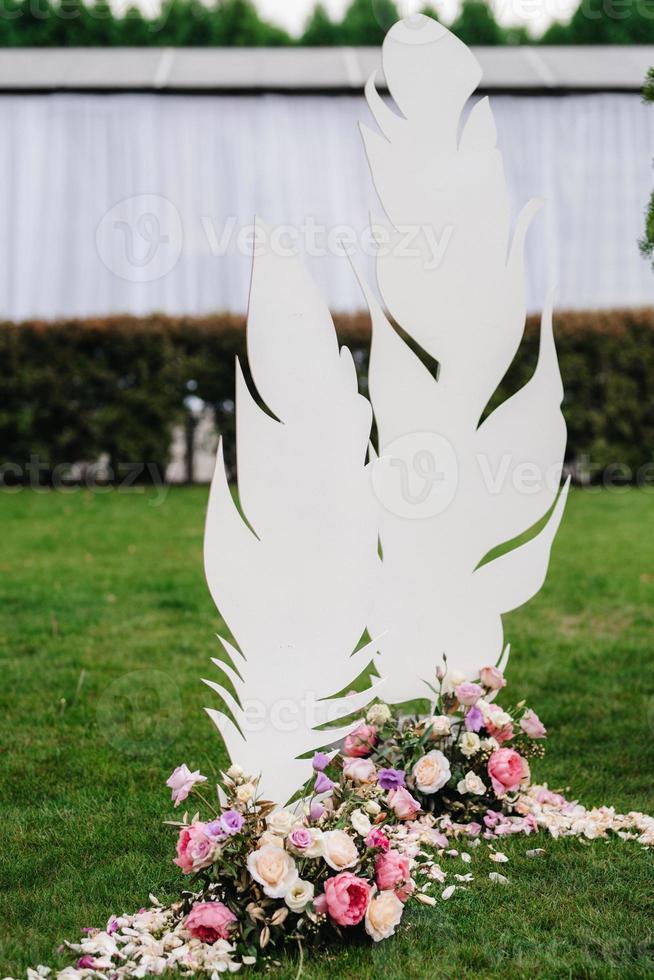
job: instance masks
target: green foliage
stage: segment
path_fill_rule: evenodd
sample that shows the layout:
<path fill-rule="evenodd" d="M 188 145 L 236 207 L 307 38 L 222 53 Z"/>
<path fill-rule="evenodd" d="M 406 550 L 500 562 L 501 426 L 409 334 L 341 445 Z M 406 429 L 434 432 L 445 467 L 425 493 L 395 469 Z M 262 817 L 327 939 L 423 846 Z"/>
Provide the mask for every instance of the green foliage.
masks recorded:
<path fill-rule="evenodd" d="M 459 14 L 451 27 L 452 32 L 468 45 L 495 45 L 502 44 L 505 39 L 503 31 L 497 23 L 490 7 L 484 0 L 463 0 Z"/>
<path fill-rule="evenodd" d="M 147 904 L 150 891 L 164 902 L 187 884 L 172 862 L 173 834 L 162 822 L 176 817 L 164 781 L 182 761 L 209 776 L 209 791 L 226 759 L 220 738 L 203 710 L 210 698 L 199 678 L 212 676 L 210 658 L 219 654 L 214 633 L 222 628 L 202 575 L 202 542 L 207 489 L 161 492 L 0 493 L 3 533 L 0 584 L 0 743 L 2 747 L 2 820 L 0 824 L 0 976 L 21 977 L 39 962 L 56 967 L 65 959 L 55 951 L 63 940 L 78 941 L 81 926 L 104 926 L 111 913 L 131 912 Z M 568 502 L 544 589 L 535 600 L 506 618 L 511 690 L 529 699 L 549 728 L 546 757 L 532 763 L 535 776 L 587 803 L 653 812 L 651 664 L 654 624 L 654 530 L 651 495 L 631 490 L 624 494 L 576 491 Z M 644 980 L 654 975 L 652 932 L 652 855 L 632 842 L 505 838 L 499 847 L 510 859 L 500 869 L 511 881 L 502 887 L 487 878 L 497 866 L 488 861 L 473 882 L 433 909 L 410 913 L 395 937 L 378 944 L 346 942 L 328 954 L 305 958 L 301 980 L 481 980 L 582 978 Z M 260 974 L 270 980 L 295 980 L 299 961 L 286 960 Z M 449 878 L 468 869 L 460 859 L 444 857 Z M 541 859 L 525 856 L 534 846 L 546 849 Z"/>
<path fill-rule="evenodd" d="M 300 41 L 303 46 L 330 46 L 338 44 L 338 27 L 330 18 L 325 8 L 322 3 L 318 3 L 315 7 L 306 24 L 306 26 Z"/>
<path fill-rule="evenodd" d="M 570 44 L 577 45 L 650 44 L 654 43 L 654 0 L 581 0 L 569 23 L 564 25 L 557 23 L 550 26 L 541 39 L 541 43 L 555 45 Z"/>
<path fill-rule="evenodd" d="M 654 192 L 653 192 L 646 210 L 645 217 L 645 233 L 639 244 L 641 252 L 644 256 L 650 259 L 654 269 Z M 645 102 L 654 103 L 654 68 L 651 68 L 648 73 L 643 91 L 643 98 Z"/>
<path fill-rule="evenodd" d="M 172 426 L 185 418 L 184 400 L 191 391 L 215 409 L 218 427 L 226 438 L 227 464 L 234 466 L 234 357 L 246 364 L 243 322 L 240 317 L 216 316 L 202 319 L 154 317 L 146 318 L 115 317 L 99 320 L 0 325 L 0 442 L 3 452 L 0 462 L 25 466 L 33 455 L 40 457 L 50 475 L 54 468 L 81 461 L 92 462 L 107 453 L 114 472 L 131 465 L 154 463 L 163 472 L 168 458 Z M 654 375 L 654 310 L 557 314 L 555 328 L 566 397 L 564 407 L 569 433 L 567 459 L 581 480 L 598 481 L 604 471 L 618 463 L 627 482 L 654 460 L 654 402 L 651 397 L 651 379 Z M 519 355 L 495 396 L 493 405 L 504 399 L 529 379 L 538 357 L 538 319 L 531 317 Z M 369 319 L 363 315 L 335 318 L 340 340 L 354 352 L 363 391 L 366 383 L 369 340 Z M 647 477 L 653 483 L 654 469 Z"/>
<path fill-rule="evenodd" d="M 0 47 L 41 46 L 277 46 L 295 43 L 283 29 L 260 18 L 254 0 L 165 0 L 160 13 L 152 18 L 146 17 L 136 4 L 121 13 L 114 10 L 108 0 L 4 0 L 4 15 L 0 20 Z M 568 24 L 553 23 L 539 40 L 546 44 L 654 44 L 654 0 L 582 0 Z M 309 46 L 351 45 L 369 46 L 381 44 L 387 29 L 400 17 L 394 0 L 352 0 L 340 22 L 331 21 L 323 2 L 318 2 L 309 17 L 303 34 L 297 43 Z M 526 44 L 534 42 L 526 27 L 517 25 L 505 27 L 498 24 L 489 0 L 463 0 L 451 30 L 470 45 Z M 432 3 L 423 8 L 423 12 L 439 20 L 438 11 Z"/>
<path fill-rule="evenodd" d="M 338 28 L 338 43 L 345 45 L 358 46 L 369 46 L 381 44 L 387 31 L 399 18 L 399 14 L 395 5 L 391 0 L 352 0 Z"/>

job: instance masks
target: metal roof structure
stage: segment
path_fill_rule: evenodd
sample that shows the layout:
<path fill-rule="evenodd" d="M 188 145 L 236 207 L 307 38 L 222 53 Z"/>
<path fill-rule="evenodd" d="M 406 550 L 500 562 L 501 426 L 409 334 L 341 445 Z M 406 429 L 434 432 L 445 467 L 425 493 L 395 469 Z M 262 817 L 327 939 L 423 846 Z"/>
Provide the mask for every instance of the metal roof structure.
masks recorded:
<path fill-rule="evenodd" d="M 70 91 L 237 92 L 358 92 L 381 61 L 378 48 L 297 48 L 4 48 L 0 54 L 0 92 Z M 483 91 L 530 92 L 639 91 L 649 66 L 654 65 L 654 46 L 572 46 L 564 47 L 524 46 L 478 47 L 473 49 L 483 68 Z"/>

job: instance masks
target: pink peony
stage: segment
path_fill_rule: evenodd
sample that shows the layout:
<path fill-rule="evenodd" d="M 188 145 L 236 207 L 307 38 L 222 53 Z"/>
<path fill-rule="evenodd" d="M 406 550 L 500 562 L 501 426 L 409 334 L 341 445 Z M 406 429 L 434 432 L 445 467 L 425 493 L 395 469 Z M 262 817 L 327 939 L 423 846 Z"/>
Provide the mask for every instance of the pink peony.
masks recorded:
<path fill-rule="evenodd" d="M 399 820 L 408 820 L 413 818 L 421 809 L 420 805 L 410 793 L 403 786 L 395 790 L 390 791 L 387 798 L 387 802 Z"/>
<path fill-rule="evenodd" d="M 355 926 L 364 918 L 371 894 L 371 887 L 369 883 L 348 871 L 340 873 L 334 877 L 328 878 L 324 887 L 326 910 L 333 921 L 340 926 Z"/>
<path fill-rule="evenodd" d="M 203 902 L 194 905 L 186 920 L 186 927 L 192 936 L 208 944 L 213 944 L 219 939 L 227 940 L 231 926 L 237 921 L 236 917 L 222 902 L 217 901 L 213 902 Z"/>
<path fill-rule="evenodd" d="M 460 704 L 467 706 L 473 706 L 483 696 L 484 692 L 483 688 L 478 684 L 470 682 L 464 682 L 456 687 L 454 692 Z"/>
<path fill-rule="evenodd" d="M 370 759 L 353 757 L 345 760 L 343 766 L 343 772 L 346 777 L 358 784 L 375 782 L 377 774 L 376 766 Z"/>
<path fill-rule="evenodd" d="M 506 686 L 506 680 L 502 672 L 494 667 L 488 666 L 481 669 L 480 674 L 481 683 L 487 688 L 491 690 L 499 690 L 505 686 Z"/>
<path fill-rule="evenodd" d="M 174 861 L 182 870 L 184 874 L 190 874 L 212 863 L 216 845 L 205 832 L 205 825 L 201 823 L 195 823 L 189 827 L 185 827 L 181 829 L 176 848 L 177 857 Z"/>
<path fill-rule="evenodd" d="M 166 782 L 166 785 L 172 790 L 171 797 L 176 807 L 187 798 L 195 784 L 206 781 L 207 777 L 203 776 L 199 771 L 191 772 L 185 764 L 176 768 Z"/>
<path fill-rule="evenodd" d="M 501 748 L 494 751 L 491 755 L 488 762 L 488 771 L 494 791 L 498 797 L 502 797 L 508 792 L 513 792 L 518 790 L 525 775 L 525 767 L 526 761 L 516 751 L 506 748 Z"/>
<path fill-rule="evenodd" d="M 364 757 L 370 754 L 376 743 L 377 739 L 377 730 L 375 726 L 362 723 L 345 738 L 342 754 L 349 757 Z"/>
<path fill-rule="evenodd" d="M 402 902 L 406 902 L 410 894 L 414 891 L 415 885 L 410 875 L 410 863 L 408 857 L 401 855 L 397 850 L 391 850 L 384 854 L 378 855 L 375 863 L 376 883 L 380 891 L 389 890 L 394 891 Z"/>
<path fill-rule="evenodd" d="M 541 739 L 545 738 L 547 734 L 547 730 L 537 715 L 532 709 L 528 709 L 524 714 L 521 720 L 520 726 L 523 732 L 531 739 Z"/>
<path fill-rule="evenodd" d="M 390 841 L 384 832 L 379 827 L 373 827 L 370 831 L 365 839 L 365 843 L 368 848 L 374 849 L 378 849 L 385 853 L 390 849 Z"/>

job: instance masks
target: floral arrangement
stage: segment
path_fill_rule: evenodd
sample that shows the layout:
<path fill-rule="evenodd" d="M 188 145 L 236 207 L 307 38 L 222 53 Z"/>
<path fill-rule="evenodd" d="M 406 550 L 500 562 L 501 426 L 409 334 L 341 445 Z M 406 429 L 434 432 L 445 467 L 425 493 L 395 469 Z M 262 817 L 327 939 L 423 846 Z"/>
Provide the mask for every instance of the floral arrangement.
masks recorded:
<path fill-rule="evenodd" d="M 510 860 L 499 848 L 503 835 L 548 832 L 553 836 L 606 837 L 609 832 L 654 847 L 654 819 L 636 812 L 624 816 L 607 807 L 589 810 L 542 785 L 531 784 L 530 760 L 542 757 L 547 731 L 535 712 L 520 701 L 514 708 L 501 708 L 493 701 L 507 681 L 496 667 L 482 669 L 478 684 L 438 669 L 432 711 L 427 717 L 401 718 L 382 702 L 371 705 L 338 751 L 314 755 L 312 778 L 302 790 L 298 802 L 283 809 L 258 796 L 258 778 L 234 765 L 223 774 L 214 794 L 206 794 L 207 777 L 182 765 L 167 780 L 175 808 L 190 798 L 198 800 L 199 811 L 168 823 L 177 831 L 175 862 L 189 881 L 178 902 L 165 909 L 151 896 L 152 906 L 131 916 L 112 917 L 104 930 L 88 930 L 80 943 L 66 945 L 78 955 L 77 963 L 57 974 L 65 980 L 90 976 L 139 977 L 175 969 L 191 974 L 233 972 L 279 956 L 288 946 L 303 951 L 335 942 L 347 931 L 376 943 L 392 937 L 411 903 L 433 906 L 473 882 L 472 859 L 486 861 L 485 874 L 500 886 L 509 881 L 498 869 Z M 29 980 L 47 976 L 50 970 L 40 966 Z M 526 851 L 534 859 L 545 853 L 541 846 Z"/>

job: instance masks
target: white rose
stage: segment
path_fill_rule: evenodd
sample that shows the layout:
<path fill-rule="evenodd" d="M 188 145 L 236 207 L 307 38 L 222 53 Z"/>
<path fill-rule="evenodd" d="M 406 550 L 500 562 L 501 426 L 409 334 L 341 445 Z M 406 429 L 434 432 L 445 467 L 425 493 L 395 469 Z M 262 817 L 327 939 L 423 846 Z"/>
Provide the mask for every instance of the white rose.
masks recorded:
<path fill-rule="evenodd" d="M 242 803 L 246 803 L 251 800 L 255 793 L 255 787 L 250 781 L 239 786 L 236 791 L 237 800 Z"/>
<path fill-rule="evenodd" d="M 451 731 L 451 722 L 449 718 L 443 714 L 439 716 L 434 716 L 430 719 L 431 733 L 433 737 L 440 738 L 448 736 Z"/>
<path fill-rule="evenodd" d="M 382 703 L 371 705 L 366 715 L 366 719 L 369 723 L 378 727 L 382 727 L 391 719 L 391 711 L 388 705 Z"/>
<path fill-rule="evenodd" d="M 468 794 L 481 795 L 485 792 L 486 787 L 481 778 L 472 771 L 468 771 L 464 778 L 458 782 L 457 787 L 458 792 L 462 795 Z"/>
<path fill-rule="evenodd" d="M 354 829 L 360 836 L 365 837 L 367 836 L 371 829 L 371 823 L 368 817 L 361 809 L 355 809 L 351 816 L 351 823 Z"/>
<path fill-rule="evenodd" d="M 266 822 L 268 829 L 273 833 L 285 838 L 296 825 L 298 821 L 297 815 L 288 810 L 280 810 L 273 813 L 267 817 Z"/>
<path fill-rule="evenodd" d="M 455 688 L 466 681 L 467 679 L 465 674 L 459 671 L 448 671 L 444 677 L 442 689 L 444 693 L 453 693 Z"/>
<path fill-rule="evenodd" d="M 341 871 L 354 866 L 358 863 L 359 854 L 353 841 L 342 829 L 324 832 L 322 839 L 322 850 L 325 861 L 334 870 Z"/>
<path fill-rule="evenodd" d="M 291 887 L 285 896 L 285 904 L 294 912 L 299 913 L 303 911 L 307 905 L 313 901 L 314 895 L 314 885 L 310 882 L 298 879 Z"/>
<path fill-rule="evenodd" d="M 375 800 L 371 800 L 365 803 L 364 808 L 365 812 L 371 816 L 376 817 L 381 811 L 381 807 Z"/>
<path fill-rule="evenodd" d="M 451 773 L 449 762 L 443 753 L 439 750 L 432 750 L 420 759 L 414 766 L 412 770 L 417 789 L 423 793 L 429 794 L 434 793 L 445 785 L 449 780 Z"/>
<path fill-rule="evenodd" d="M 233 765 L 227 770 L 226 775 L 234 781 L 242 780 L 245 774 L 243 769 L 238 765 Z"/>
<path fill-rule="evenodd" d="M 393 935 L 397 926 L 401 920 L 404 908 L 403 904 L 394 892 L 389 890 L 384 890 L 375 895 L 369 902 L 365 917 L 365 927 L 366 931 L 373 941 L 378 942 Z"/>
<path fill-rule="evenodd" d="M 494 737 L 490 737 L 485 739 L 481 741 L 481 749 L 486 752 L 492 752 L 499 748 L 499 743 Z"/>
<path fill-rule="evenodd" d="M 466 731 L 461 737 L 459 743 L 459 747 L 463 755 L 469 758 L 470 757 L 478 752 L 481 745 L 481 741 L 478 735 L 474 732 Z"/>
<path fill-rule="evenodd" d="M 294 860 L 288 852 L 274 845 L 268 844 L 249 854 L 247 858 L 247 867 L 253 879 L 262 885 L 264 893 L 272 898 L 283 898 L 298 879 L 298 872 Z"/>

